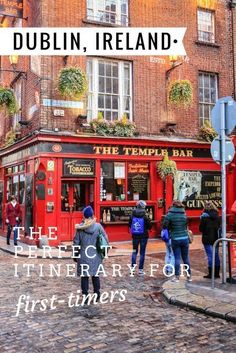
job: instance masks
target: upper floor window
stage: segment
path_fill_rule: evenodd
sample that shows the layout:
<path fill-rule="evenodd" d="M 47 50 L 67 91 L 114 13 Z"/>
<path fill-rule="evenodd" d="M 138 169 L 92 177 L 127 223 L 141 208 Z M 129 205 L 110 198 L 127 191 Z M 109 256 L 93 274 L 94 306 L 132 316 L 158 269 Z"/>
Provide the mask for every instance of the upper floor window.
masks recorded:
<path fill-rule="evenodd" d="M 204 9 L 198 9 L 197 17 L 198 25 L 198 40 L 201 41 L 210 43 L 214 43 L 215 41 L 215 13 L 212 11 Z"/>
<path fill-rule="evenodd" d="M 113 24 L 115 25 L 128 26 L 128 0 L 87 0 L 87 19 L 100 22 Z"/>
<path fill-rule="evenodd" d="M 215 103 L 218 98 L 218 78 L 217 74 L 213 73 L 208 73 L 200 72 L 199 75 L 199 112 L 200 122 L 202 126 L 206 120 L 210 120 L 210 116 L 212 108 L 214 107 Z"/>
<path fill-rule="evenodd" d="M 99 112 L 103 114 L 104 119 L 111 121 L 119 119 L 125 114 L 130 120 L 132 117 L 132 106 L 131 83 L 131 63 L 123 61 L 108 60 L 100 59 L 88 59 L 87 66 L 87 73 L 89 84 L 89 89 L 87 113 L 89 119 L 97 118 Z"/>

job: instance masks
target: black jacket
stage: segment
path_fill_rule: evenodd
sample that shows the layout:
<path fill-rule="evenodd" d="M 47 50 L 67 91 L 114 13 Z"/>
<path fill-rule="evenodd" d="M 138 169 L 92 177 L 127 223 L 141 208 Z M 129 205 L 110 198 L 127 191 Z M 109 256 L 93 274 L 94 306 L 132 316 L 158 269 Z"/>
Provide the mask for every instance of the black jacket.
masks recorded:
<path fill-rule="evenodd" d="M 216 240 L 218 239 L 219 235 L 219 231 L 221 224 L 220 218 L 217 211 L 215 210 L 211 210 L 203 213 L 206 215 L 206 214 L 209 216 L 202 216 L 200 222 L 199 229 L 201 233 L 202 231 L 202 243 L 205 245 L 213 245 Z"/>
<path fill-rule="evenodd" d="M 147 238 L 149 237 L 148 230 L 150 230 L 152 228 L 152 224 L 150 218 L 148 217 L 144 208 L 137 208 L 133 211 L 132 215 L 129 220 L 129 228 L 131 228 L 132 222 L 132 218 L 135 217 L 140 218 L 144 218 L 144 233 L 141 235 L 133 235 L 133 237 L 143 238 Z"/>

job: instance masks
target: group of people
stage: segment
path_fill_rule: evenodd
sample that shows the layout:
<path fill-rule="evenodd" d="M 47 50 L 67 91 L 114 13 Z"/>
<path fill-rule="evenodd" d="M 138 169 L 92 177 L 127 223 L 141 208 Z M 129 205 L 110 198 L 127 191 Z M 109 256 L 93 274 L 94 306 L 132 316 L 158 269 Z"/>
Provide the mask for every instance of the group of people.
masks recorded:
<path fill-rule="evenodd" d="M 187 280 L 191 282 L 191 269 L 189 255 L 189 245 L 190 241 L 189 237 L 188 222 L 184 206 L 180 200 L 174 200 L 163 220 L 162 229 L 168 230 L 170 237 L 167 243 L 167 250 L 166 263 L 174 267 L 174 274 L 173 281 L 179 282 L 181 258 L 184 265 L 187 266 Z M 86 248 L 89 246 L 96 248 L 97 238 L 101 233 L 108 243 L 108 237 L 104 229 L 100 223 L 97 223 L 94 217 L 94 212 L 91 206 L 86 206 L 83 211 L 83 222 L 77 226 L 73 244 L 80 246 L 80 258 L 78 262 L 78 276 L 81 275 L 81 265 L 88 265 L 88 276 L 81 276 L 81 281 L 82 294 L 88 295 L 89 285 L 89 277 L 91 277 L 94 289 L 94 291 L 99 301 L 100 293 L 100 282 L 99 277 L 95 276 L 99 266 L 102 262 L 102 258 L 97 250 L 92 258 L 87 256 Z M 129 220 L 129 227 L 132 238 L 133 249 L 131 259 L 131 267 L 135 269 L 138 252 L 140 253 L 138 272 L 139 275 L 144 275 L 144 267 L 146 248 L 150 231 L 152 227 L 152 223 L 146 212 L 146 201 L 139 200 Z M 200 224 L 199 229 L 202 234 L 202 240 L 208 261 L 208 273 L 203 277 L 211 279 L 211 275 L 213 248 L 213 244 L 219 236 L 221 223 L 218 211 L 212 203 L 207 202 L 203 211 L 200 217 Z M 12 231 L 21 221 L 21 211 L 15 196 L 12 196 L 6 208 L 7 238 L 7 244 L 10 244 L 10 236 Z M 220 267 L 219 248 L 216 248 L 215 265 L 215 278 L 219 277 Z M 17 245 L 16 231 L 14 231 L 14 245 Z"/>

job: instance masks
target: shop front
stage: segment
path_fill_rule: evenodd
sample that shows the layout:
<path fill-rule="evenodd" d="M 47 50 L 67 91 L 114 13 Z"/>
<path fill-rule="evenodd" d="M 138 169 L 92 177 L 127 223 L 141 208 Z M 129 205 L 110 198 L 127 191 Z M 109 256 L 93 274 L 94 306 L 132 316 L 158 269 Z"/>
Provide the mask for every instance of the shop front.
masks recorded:
<path fill-rule="evenodd" d="M 153 224 L 150 234 L 151 238 L 159 236 L 162 219 L 173 199 L 177 198 L 185 203 L 191 229 L 198 233 L 199 217 L 206 200 L 211 200 L 219 209 L 221 205 L 221 180 L 219 166 L 212 160 L 208 144 L 193 142 L 162 141 L 138 139 L 66 136 L 39 134 L 19 144 L 1 151 L 0 192 L 0 205 L 3 211 L 0 226 L 5 233 L 5 212 L 6 204 L 10 194 L 15 194 L 21 204 L 23 216 L 22 225 L 25 229 L 25 234 L 29 234 L 30 226 L 36 233 L 40 226 L 43 234 L 47 234 L 50 227 L 57 227 L 57 239 L 48 242 L 52 245 L 72 240 L 75 232 L 75 225 L 82 221 L 82 210 L 86 205 L 90 205 L 94 208 L 96 217 L 104 226 L 111 241 L 117 241 L 130 240 L 128 225 L 128 220 L 138 200 L 145 200 L 147 204 L 147 212 Z M 164 181 L 157 174 L 157 165 L 167 153 L 177 164 L 177 173 L 174 179 L 168 178 Z M 35 232 L 34 236 L 36 240 L 38 236 Z"/>

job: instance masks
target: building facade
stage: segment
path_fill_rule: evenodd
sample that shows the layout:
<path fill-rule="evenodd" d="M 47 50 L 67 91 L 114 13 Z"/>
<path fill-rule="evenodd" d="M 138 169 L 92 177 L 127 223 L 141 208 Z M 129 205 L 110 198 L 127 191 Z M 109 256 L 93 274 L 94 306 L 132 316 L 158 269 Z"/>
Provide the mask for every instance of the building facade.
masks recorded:
<path fill-rule="evenodd" d="M 45 0 L 23 2 L 23 19 L 1 15 L 1 26 L 56 27 L 118 27 L 187 27 L 184 43 L 187 57 L 159 57 L 155 56 L 123 57 L 42 56 L 20 57 L 12 73 L 8 57 L 1 57 L 0 85 L 13 88 L 20 110 L 12 117 L 8 117 L 4 111 L 0 113 L 1 162 L 0 181 L 0 195 L 2 214 L 2 228 L 4 232 L 4 211 L 9 194 L 16 194 L 21 204 L 25 228 L 27 233 L 30 226 L 43 227 L 44 231 L 50 226 L 58 226 L 58 242 L 71 240 L 74 233 L 74 225 L 81 220 L 83 207 L 88 204 L 94 205 L 96 217 L 104 223 L 112 240 L 125 240 L 130 238 L 127 222 L 130 213 L 138 200 L 143 199 L 147 200 L 149 214 L 154 224 L 151 236 L 155 238 L 159 233 L 162 218 L 175 196 L 185 202 L 192 228 L 197 231 L 197 221 L 205 200 L 210 199 L 220 208 L 220 178 L 219 167 L 211 158 L 209 144 L 198 139 L 199 129 L 210 117 L 210 112 L 218 97 L 234 95 L 233 34 L 231 1 L 203 0 L 168 1 L 118 0 L 105 1 L 87 0 L 53 1 Z M 79 66 L 88 74 L 88 92 L 81 102 L 61 98 L 57 88 L 58 74 L 63 67 Z M 89 133 L 86 125 L 100 114 L 107 121 L 115 121 L 126 117 L 136 125 L 138 135 L 130 138 L 116 136 L 108 137 Z M 168 102 L 168 88 L 172 82 L 183 79 L 190 80 L 193 91 L 193 99 L 190 107 L 174 106 Z M 167 155 L 176 162 L 178 171 L 174 179 L 162 180 L 157 172 L 157 165 Z M 233 183 L 234 169 L 230 165 L 229 184 Z M 14 143 L 10 144 L 9 131 L 13 133 Z"/>

